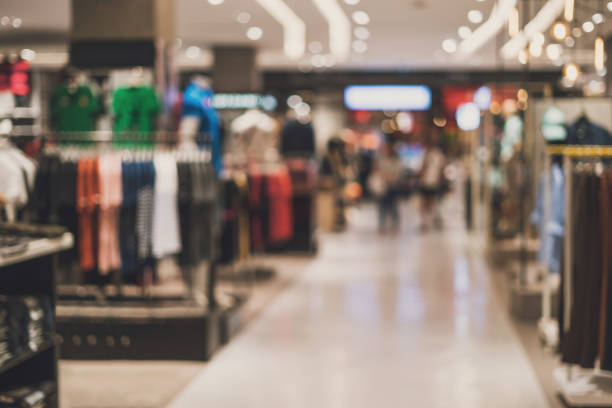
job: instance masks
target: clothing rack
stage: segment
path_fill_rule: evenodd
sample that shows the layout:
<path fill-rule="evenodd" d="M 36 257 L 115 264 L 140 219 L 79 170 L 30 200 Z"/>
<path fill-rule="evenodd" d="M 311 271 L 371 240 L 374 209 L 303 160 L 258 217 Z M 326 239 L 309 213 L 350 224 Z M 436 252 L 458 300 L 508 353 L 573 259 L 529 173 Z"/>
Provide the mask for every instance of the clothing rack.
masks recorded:
<path fill-rule="evenodd" d="M 573 241 L 572 206 L 573 161 L 580 158 L 587 159 L 612 158 L 612 146 L 584 146 L 559 145 L 547 147 L 547 163 L 552 155 L 563 155 L 563 166 L 565 177 L 565 214 L 563 267 L 561 272 L 565 282 L 563 294 L 564 298 L 563 306 L 564 320 L 564 327 L 559 327 L 559 332 L 570 329 L 572 304 L 572 289 L 570 284 L 573 273 Z M 569 365 L 555 369 L 553 375 L 560 389 L 561 396 L 567 405 L 574 407 L 593 406 L 612 406 L 612 376 L 608 373 L 602 371 L 598 368 L 591 370 L 580 369 Z M 552 293 L 551 287 L 547 283 L 543 301 L 544 307 L 543 312 L 547 313 L 542 317 L 550 320 L 550 308 Z M 548 274 L 545 282 L 549 281 Z"/>

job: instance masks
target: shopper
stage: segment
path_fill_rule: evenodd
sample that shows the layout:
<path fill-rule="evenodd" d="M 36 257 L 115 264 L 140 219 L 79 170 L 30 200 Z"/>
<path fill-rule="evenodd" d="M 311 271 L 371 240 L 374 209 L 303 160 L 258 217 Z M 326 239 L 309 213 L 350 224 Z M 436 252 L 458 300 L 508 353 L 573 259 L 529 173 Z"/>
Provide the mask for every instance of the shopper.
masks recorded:
<path fill-rule="evenodd" d="M 443 183 L 444 179 L 443 172 L 446 163 L 446 159 L 440 147 L 440 139 L 438 131 L 434 130 L 426 142 L 426 150 L 419 179 L 421 196 L 421 229 L 424 231 L 434 226 L 438 228 L 442 228 L 442 220 L 439 207 L 439 203 L 443 192 Z"/>
<path fill-rule="evenodd" d="M 371 184 L 378 184 L 377 192 L 378 198 L 379 220 L 379 232 L 384 233 L 387 229 L 387 219 L 391 219 L 391 230 L 398 233 L 400 226 L 400 217 L 398 205 L 399 191 L 399 186 L 403 173 L 403 166 L 398 154 L 396 147 L 393 143 L 389 142 L 383 146 L 382 151 L 377 157 L 374 166 L 374 171 L 372 177 L 376 180 Z"/>
<path fill-rule="evenodd" d="M 346 226 L 345 203 L 343 192 L 345 186 L 347 182 L 351 177 L 351 170 L 345 152 L 345 144 L 343 140 L 337 136 L 329 140 L 327 147 L 327 152 L 322 161 L 320 172 L 320 198 L 330 198 L 324 202 L 329 202 L 331 208 L 321 208 L 320 220 L 324 226 L 333 231 L 340 231 L 344 230 Z"/>

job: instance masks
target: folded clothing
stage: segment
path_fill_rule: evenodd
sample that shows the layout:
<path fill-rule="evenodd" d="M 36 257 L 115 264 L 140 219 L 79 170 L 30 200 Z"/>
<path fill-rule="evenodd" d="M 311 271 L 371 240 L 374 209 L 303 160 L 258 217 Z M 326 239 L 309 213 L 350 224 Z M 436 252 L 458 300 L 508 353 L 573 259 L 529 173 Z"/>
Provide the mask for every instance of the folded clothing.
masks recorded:
<path fill-rule="evenodd" d="M 27 250 L 30 239 L 11 234 L 7 234 L 0 232 L 0 257 L 4 257 L 15 256 L 23 253 Z"/>
<path fill-rule="evenodd" d="M 57 388 L 54 382 L 50 381 L 46 381 L 30 386 L 25 386 L 14 388 L 4 391 L 0 390 L 0 406 L 9 408 L 42 408 L 55 406 L 57 392 Z"/>
<path fill-rule="evenodd" d="M 58 238 L 68 231 L 65 227 L 61 226 L 53 225 L 27 224 L 28 223 L 4 223 L 0 223 L 0 234 L 10 234 L 34 238 Z"/>

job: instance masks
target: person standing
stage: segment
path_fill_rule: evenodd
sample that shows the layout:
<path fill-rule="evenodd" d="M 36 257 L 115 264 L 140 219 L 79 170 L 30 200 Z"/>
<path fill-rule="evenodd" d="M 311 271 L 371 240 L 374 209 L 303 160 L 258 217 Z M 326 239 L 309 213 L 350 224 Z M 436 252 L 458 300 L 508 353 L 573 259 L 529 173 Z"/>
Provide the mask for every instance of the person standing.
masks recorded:
<path fill-rule="evenodd" d="M 439 146 L 439 138 L 437 133 L 433 133 L 427 142 L 427 146 L 420 175 L 421 209 L 421 229 L 426 230 L 433 226 L 440 228 L 442 227 L 442 220 L 439 207 L 439 204 L 442 193 L 443 183 L 443 171 L 447 160 Z"/>
<path fill-rule="evenodd" d="M 394 144 L 388 142 L 383 146 L 383 150 L 376 159 L 374 166 L 374 171 L 372 177 L 376 179 L 375 184 L 379 184 L 378 201 L 379 232 L 384 233 L 387 229 L 387 219 L 391 219 L 391 231 L 398 232 L 400 228 L 400 217 L 398 205 L 399 195 L 399 184 L 402 178 L 404 168 Z"/>

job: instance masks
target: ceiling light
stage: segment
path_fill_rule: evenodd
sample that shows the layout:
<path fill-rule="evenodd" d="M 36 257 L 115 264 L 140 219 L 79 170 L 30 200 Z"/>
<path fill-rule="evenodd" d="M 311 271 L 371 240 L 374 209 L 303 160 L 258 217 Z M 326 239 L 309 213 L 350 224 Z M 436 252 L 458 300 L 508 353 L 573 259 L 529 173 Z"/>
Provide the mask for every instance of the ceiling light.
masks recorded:
<path fill-rule="evenodd" d="M 442 47 L 445 52 L 450 53 L 455 53 L 457 50 L 457 43 L 455 39 L 447 39 L 442 42 Z"/>
<path fill-rule="evenodd" d="M 558 60 L 561 56 L 562 53 L 562 49 L 561 45 L 557 44 L 549 44 L 546 48 L 546 54 L 549 59 L 553 61 Z"/>
<path fill-rule="evenodd" d="M 366 40 L 370 38 L 370 32 L 367 27 L 359 26 L 354 28 L 354 36 L 358 39 L 362 40 Z"/>
<path fill-rule="evenodd" d="M 26 49 L 28 48 L 24 49 L 20 52 L 20 57 L 25 60 L 27 61 L 31 61 L 35 59 L 36 55 L 36 52 L 30 49 Z"/>
<path fill-rule="evenodd" d="M 549 29 L 557 19 L 559 15 L 563 12 L 564 0 L 548 0 L 531 21 L 525 25 L 521 33 L 507 42 L 502 48 L 500 52 L 504 59 L 513 59 L 517 57 L 520 51 L 526 48 L 531 40 L 539 33 L 542 33 Z"/>
<path fill-rule="evenodd" d="M 344 0 L 344 2 L 345 4 L 353 6 L 354 5 L 358 5 L 360 2 L 360 0 Z"/>
<path fill-rule="evenodd" d="M 604 18 L 602 14 L 600 13 L 595 13 L 592 17 L 592 21 L 596 24 L 602 24 L 604 20 Z"/>
<path fill-rule="evenodd" d="M 477 51 L 489 41 L 495 37 L 504 26 L 508 20 L 513 8 L 517 5 L 517 0 L 499 0 L 493 7 L 493 9 L 487 21 L 484 23 L 474 31 L 469 39 L 462 41 L 460 48 L 463 55 L 470 55 Z"/>
<path fill-rule="evenodd" d="M 352 16 L 353 20 L 356 24 L 362 25 L 366 25 L 370 23 L 370 18 L 368 14 L 364 11 L 360 10 L 353 12 Z"/>
<path fill-rule="evenodd" d="M 538 33 L 533 37 L 532 42 L 532 43 L 539 44 L 537 45 L 543 46 L 546 40 L 545 36 L 541 33 Z"/>
<path fill-rule="evenodd" d="M 298 105 L 295 109 L 295 111 L 298 115 L 299 116 L 306 116 L 310 114 L 311 110 L 311 108 L 309 104 L 302 102 L 302 103 Z"/>
<path fill-rule="evenodd" d="M 567 36 L 569 33 L 569 29 L 568 27 L 565 23 L 561 22 L 556 22 L 553 26 L 551 32 L 552 35 L 555 40 L 560 41 L 564 40 Z"/>
<path fill-rule="evenodd" d="M 612 1 L 611 1 L 607 3 L 607 9 L 612 12 Z"/>
<path fill-rule="evenodd" d="M 573 37 L 567 37 L 564 42 L 565 42 L 565 45 L 570 48 L 574 47 L 575 43 L 575 41 Z"/>
<path fill-rule="evenodd" d="M 523 65 L 525 65 L 528 63 L 529 59 L 529 55 L 527 51 L 528 50 L 521 50 L 518 57 L 519 62 Z"/>
<path fill-rule="evenodd" d="M 3 16 L 0 20 L 0 24 L 4 26 L 6 26 L 10 24 L 10 18 L 7 16 Z"/>
<path fill-rule="evenodd" d="M 597 74 L 597 75 L 601 77 L 605 77 L 607 74 L 607 69 L 605 66 L 604 68 L 598 71 Z"/>
<path fill-rule="evenodd" d="M 583 31 L 587 33 L 589 33 L 593 31 L 595 27 L 594 26 L 593 22 L 589 21 L 586 21 L 582 26 Z"/>
<path fill-rule="evenodd" d="M 570 62 L 565 65 L 563 69 L 563 74 L 565 78 L 572 82 L 576 82 L 580 76 L 581 75 L 581 71 L 580 67 L 576 64 L 572 62 Z"/>
<path fill-rule="evenodd" d="M 565 0 L 564 11 L 564 17 L 567 22 L 571 22 L 574 18 L 574 0 Z"/>
<path fill-rule="evenodd" d="M 299 59 L 304 55 L 306 47 L 306 26 L 303 20 L 282 0 L 256 0 L 258 4 L 266 10 L 283 28 L 284 37 L 283 44 L 284 53 L 288 57 L 294 59 Z"/>
<path fill-rule="evenodd" d="M 256 41 L 262 38 L 263 34 L 263 32 L 262 28 L 255 26 L 248 28 L 246 35 L 249 40 Z"/>
<path fill-rule="evenodd" d="M 533 57 L 539 57 L 542 55 L 543 49 L 542 45 L 534 42 L 530 43 L 529 52 Z"/>
<path fill-rule="evenodd" d="M 12 24 L 14 28 L 18 28 L 22 25 L 22 21 L 21 18 L 17 18 L 19 17 L 15 18 L 14 17 Z"/>
<path fill-rule="evenodd" d="M 195 59 L 199 57 L 201 53 L 201 49 L 199 47 L 195 46 L 191 46 L 186 49 L 185 54 L 188 57 L 186 58 Z"/>
<path fill-rule="evenodd" d="M 237 15 L 236 19 L 239 23 L 244 24 L 248 24 L 251 20 L 251 15 L 247 12 L 241 12 Z"/>
<path fill-rule="evenodd" d="M 577 38 L 580 38 L 582 36 L 582 32 L 581 28 L 577 27 L 576 27 L 572 29 L 572 35 Z"/>
<path fill-rule="evenodd" d="M 599 71 L 603 69 L 605 65 L 605 56 L 604 41 L 602 37 L 597 37 L 595 41 L 594 48 L 594 66 L 597 71 Z"/>
<path fill-rule="evenodd" d="M 355 40 L 352 45 L 354 51 L 358 53 L 364 53 L 366 52 L 368 48 L 367 43 L 361 40 Z"/>
<path fill-rule="evenodd" d="M 472 30 L 468 27 L 466 26 L 462 26 L 458 28 L 458 34 L 460 38 L 465 39 L 469 38 L 472 34 Z"/>
<path fill-rule="evenodd" d="M 325 66 L 325 58 L 324 56 L 320 54 L 316 54 L 311 57 L 311 62 L 313 66 L 317 68 L 321 68 Z"/>
<path fill-rule="evenodd" d="M 476 24 L 480 24 L 483 20 L 483 13 L 478 10 L 472 10 L 468 12 L 468 19 L 471 23 Z"/>
<path fill-rule="evenodd" d="M 208 0 L 208 3 L 214 6 L 220 5 L 224 3 L 224 0 Z"/>
<path fill-rule="evenodd" d="M 325 67 L 330 68 L 336 65 L 336 58 L 332 55 L 326 55 L 324 56 L 325 60 Z"/>
<path fill-rule="evenodd" d="M 351 34 L 351 22 L 340 5 L 334 0 L 312 0 L 317 8 L 327 21 L 329 29 L 329 48 L 331 52 L 339 61 L 346 61 L 350 55 L 352 35 Z"/>
<path fill-rule="evenodd" d="M 313 41 L 308 45 L 308 49 L 311 53 L 316 54 L 321 53 L 323 49 L 323 45 L 318 41 Z"/>
<path fill-rule="evenodd" d="M 519 12 L 517 7 L 515 7 L 512 11 L 509 18 L 508 25 L 508 32 L 510 37 L 514 37 L 519 34 L 520 30 L 520 21 Z"/>
<path fill-rule="evenodd" d="M 294 109 L 295 108 L 303 102 L 303 100 L 299 95 L 295 94 L 290 96 L 289 96 L 287 100 L 287 104 L 290 108 Z"/>

